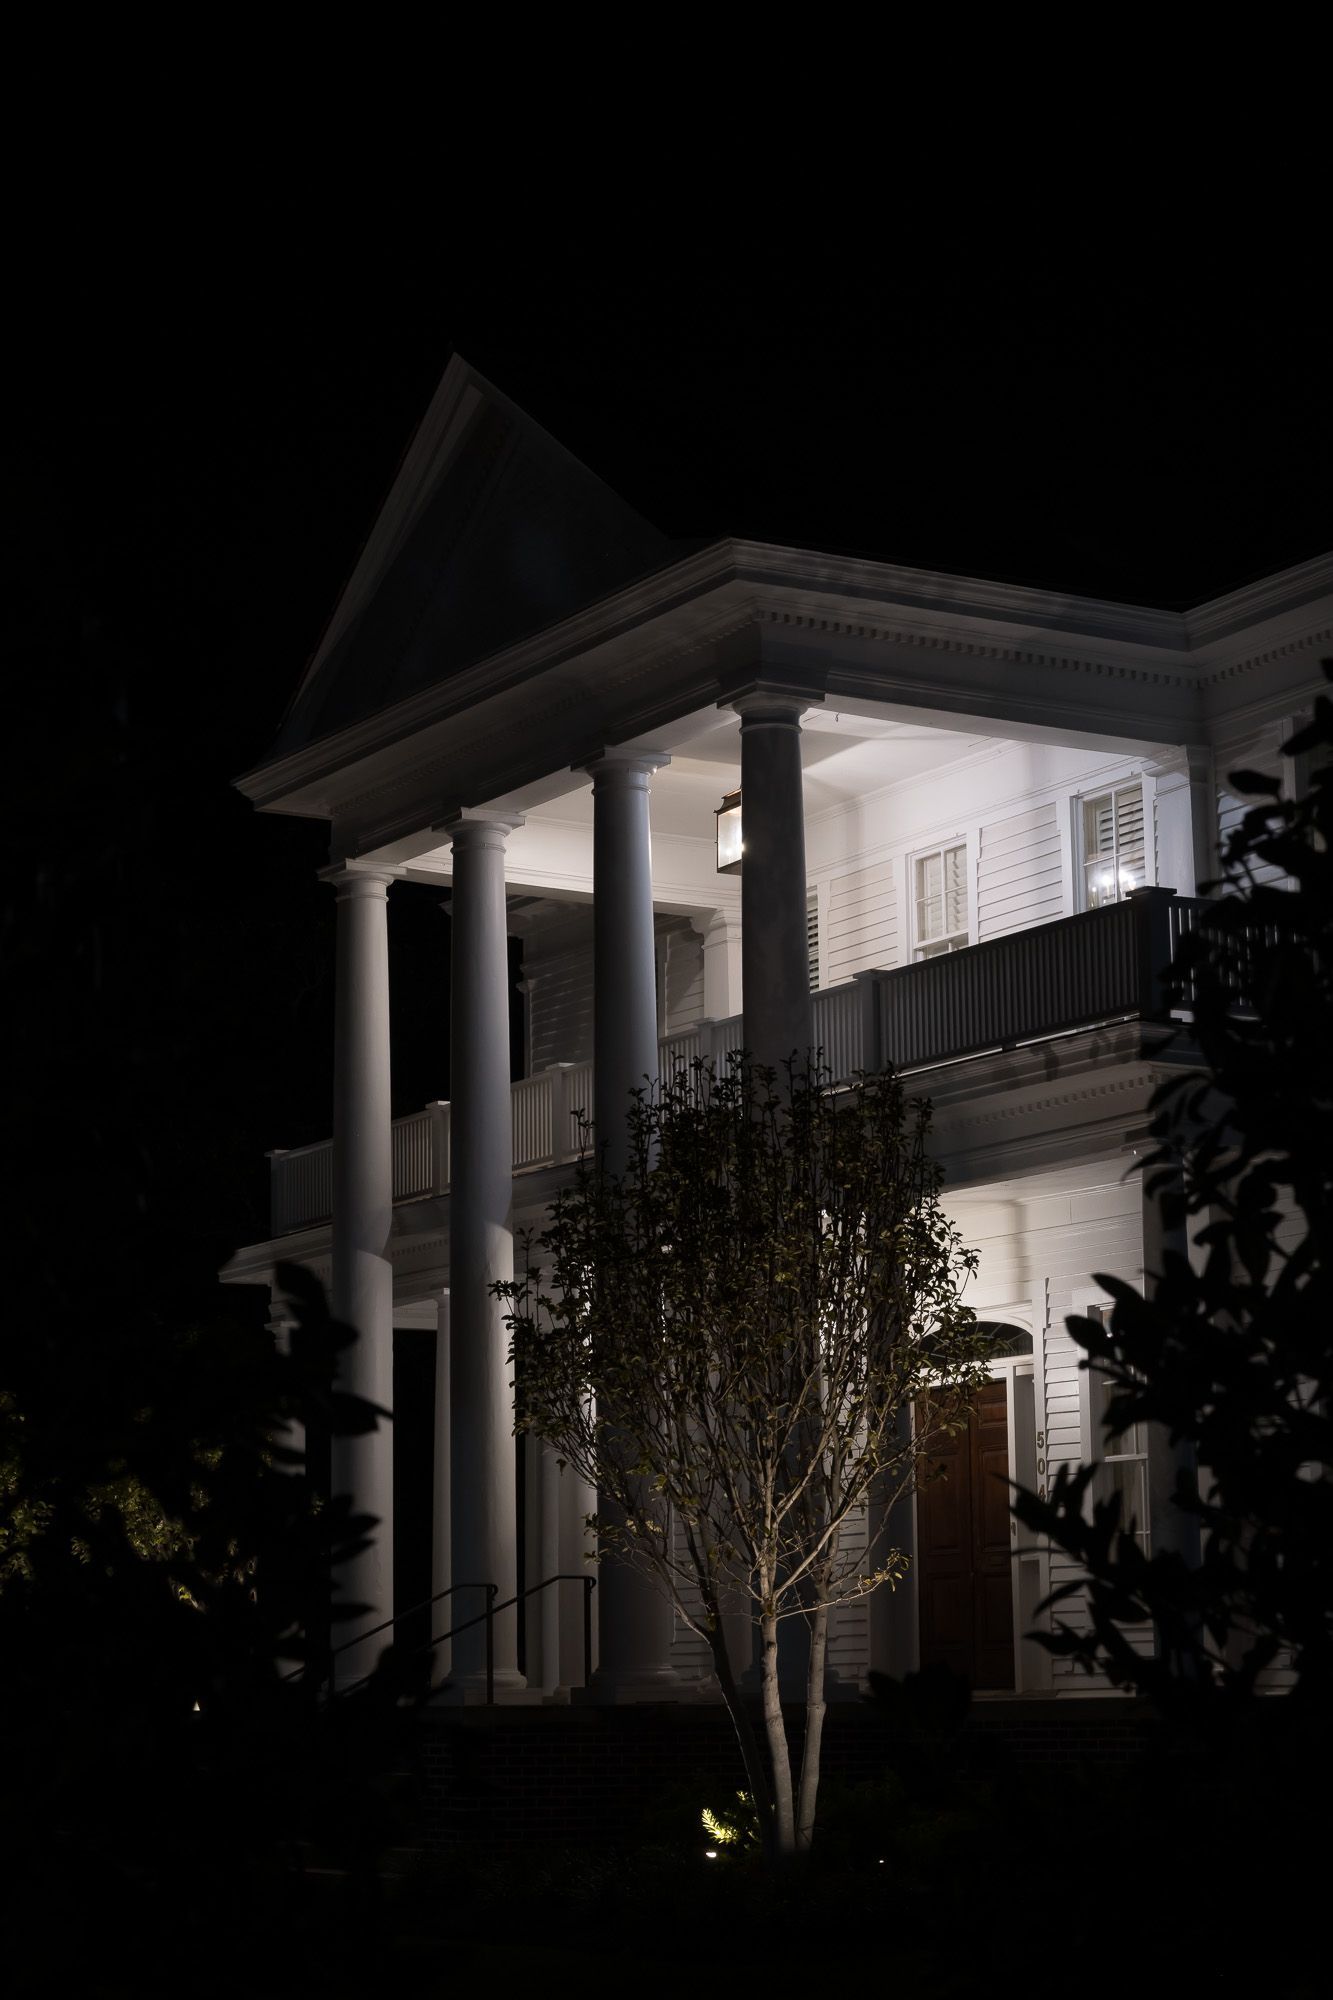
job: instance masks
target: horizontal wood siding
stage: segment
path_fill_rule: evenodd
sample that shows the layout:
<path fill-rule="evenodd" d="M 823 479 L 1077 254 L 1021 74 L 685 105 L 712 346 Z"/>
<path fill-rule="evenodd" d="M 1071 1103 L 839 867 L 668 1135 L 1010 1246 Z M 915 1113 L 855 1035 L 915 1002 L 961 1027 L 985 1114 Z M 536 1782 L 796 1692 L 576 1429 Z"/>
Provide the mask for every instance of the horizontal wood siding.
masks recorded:
<path fill-rule="evenodd" d="M 529 1066 L 533 1074 L 558 1062 L 579 1063 L 593 1059 L 593 957 L 590 945 L 535 960 L 524 968 L 527 982 Z"/>
<path fill-rule="evenodd" d="M 673 1619 L 673 1634 L 669 1657 L 672 1668 L 686 1680 L 700 1680 L 708 1678 L 714 1671 L 710 1648 L 707 1641 L 676 1612 Z M 672 1531 L 673 1541 L 678 1560 L 688 1562 L 685 1538 L 679 1520 L 675 1518 Z M 678 1585 L 682 1599 L 694 1612 L 702 1601 L 696 1586 Z"/>
<path fill-rule="evenodd" d="M 851 979 L 857 971 L 896 966 L 900 962 L 899 929 L 895 872 L 889 864 L 878 863 L 835 877 L 830 885 L 829 936 L 826 949 L 827 983 L 834 986 Z"/>
<path fill-rule="evenodd" d="M 1135 1179 L 1121 1187 L 1098 1190 L 1070 1199 L 1070 1222 L 1051 1231 L 1040 1252 L 1047 1270 L 1047 1306 L 1045 1402 L 1048 1470 L 1052 1478 L 1061 1463 L 1076 1466 L 1082 1461 L 1083 1411 L 1091 1395 L 1090 1376 L 1078 1366 L 1083 1353 L 1067 1331 L 1066 1319 L 1074 1310 L 1074 1296 L 1093 1285 L 1098 1270 L 1141 1282 L 1143 1255 L 1139 1183 Z M 1102 1674 L 1090 1675 L 1068 1658 L 1053 1661 L 1053 1692 L 1070 1694 L 1105 1689 L 1111 1685 Z M 1050 1589 L 1081 1578 L 1080 1568 L 1062 1551 L 1051 1549 Z M 1055 1616 L 1076 1630 L 1087 1624 L 1087 1595 L 1079 1590 L 1062 1604 Z M 1094 1459 L 1100 1456 L 1103 1440 L 1098 1424 L 1089 1422 Z M 1151 1634 L 1145 1630 L 1142 1648 L 1151 1648 Z"/>
<path fill-rule="evenodd" d="M 1264 802 L 1259 795 L 1241 795 L 1229 783 L 1229 775 L 1236 770 L 1251 770 L 1280 781 L 1286 761 L 1280 753 L 1280 742 L 1285 739 L 1285 730 L 1270 726 L 1258 732 L 1234 726 L 1215 745 L 1218 844 L 1220 856 L 1249 809 Z M 1259 862 L 1254 868 L 1255 880 L 1276 884 L 1286 880 L 1279 869 Z"/>
<path fill-rule="evenodd" d="M 664 1033 L 672 1035 L 697 1025 L 704 1013 L 704 965 L 702 936 L 687 922 L 668 932 L 665 941 L 665 1010 Z"/>
<path fill-rule="evenodd" d="M 1048 802 L 981 827 L 977 887 L 977 937 L 980 942 L 1066 915 L 1063 904 L 1062 830 L 1055 801 Z"/>
<path fill-rule="evenodd" d="M 869 1599 L 835 1607 L 830 1616 L 827 1661 L 830 1674 L 844 1684 L 858 1686 L 864 1681 L 870 1667 L 870 1634 Z M 863 1558 L 868 1544 L 868 1516 L 865 1507 L 851 1513 L 840 1539 L 839 1558 Z"/>

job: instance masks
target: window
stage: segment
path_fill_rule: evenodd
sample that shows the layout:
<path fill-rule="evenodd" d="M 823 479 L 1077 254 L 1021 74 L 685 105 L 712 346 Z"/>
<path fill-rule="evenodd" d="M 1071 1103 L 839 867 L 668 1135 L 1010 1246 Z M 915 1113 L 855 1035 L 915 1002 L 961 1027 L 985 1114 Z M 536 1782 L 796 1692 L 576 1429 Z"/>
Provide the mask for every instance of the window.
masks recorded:
<path fill-rule="evenodd" d="M 1094 909 L 1122 900 L 1131 891 L 1147 884 L 1143 787 L 1137 782 L 1082 800 L 1082 846 L 1084 881 L 1084 908 Z"/>
<path fill-rule="evenodd" d="M 818 893 L 816 889 L 812 888 L 807 891 L 806 932 L 809 990 L 813 993 L 819 991 L 820 979 L 820 963 Z"/>
<path fill-rule="evenodd" d="M 967 877 L 967 843 L 959 842 L 916 857 L 912 861 L 914 922 L 914 957 L 919 960 L 941 955 L 966 947 L 970 941 Z"/>
<path fill-rule="evenodd" d="M 989 1358 L 993 1360 L 1028 1357 L 1032 1356 L 1034 1350 L 1033 1337 L 1030 1331 L 1006 1322 L 978 1321 L 976 1331 L 988 1336 L 992 1342 Z"/>
<path fill-rule="evenodd" d="M 1105 1412 L 1118 1387 L 1095 1369 L 1091 1374 L 1094 1402 L 1094 1422 L 1101 1449 L 1102 1476 L 1099 1482 L 1100 1498 L 1120 1495 L 1120 1526 L 1125 1532 L 1133 1534 L 1145 1556 L 1151 1555 L 1151 1529 L 1148 1501 L 1148 1444 L 1145 1424 L 1134 1422 L 1119 1434 L 1109 1434 L 1105 1428 Z M 1107 1327 L 1113 1310 L 1108 1304 L 1089 1308 L 1087 1315 Z"/>

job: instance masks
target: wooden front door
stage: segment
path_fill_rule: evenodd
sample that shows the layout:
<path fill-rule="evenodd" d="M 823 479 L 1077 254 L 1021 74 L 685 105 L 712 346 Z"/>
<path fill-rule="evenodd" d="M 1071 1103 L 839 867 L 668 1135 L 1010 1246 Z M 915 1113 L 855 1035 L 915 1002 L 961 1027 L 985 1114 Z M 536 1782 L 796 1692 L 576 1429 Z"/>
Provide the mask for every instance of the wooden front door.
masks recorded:
<path fill-rule="evenodd" d="M 987 1382 L 965 1432 L 947 1441 L 930 1457 L 932 1475 L 917 1495 L 917 1575 L 920 1665 L 940 1663 L 966 1678 L 974 1689 L 997 1690 L 1014 1688 L 1013 1611 L 1011 1579 L 1007 1395 L 1004 1379 Z"/>

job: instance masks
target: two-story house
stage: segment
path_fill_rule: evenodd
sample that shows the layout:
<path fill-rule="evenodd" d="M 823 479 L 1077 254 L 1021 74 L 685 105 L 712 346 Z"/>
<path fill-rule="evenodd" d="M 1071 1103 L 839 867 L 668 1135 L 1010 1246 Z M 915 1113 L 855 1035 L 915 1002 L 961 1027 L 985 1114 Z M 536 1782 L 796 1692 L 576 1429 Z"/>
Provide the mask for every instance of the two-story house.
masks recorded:
<path fill-rule="evenodd" d="M 396 1347 L 430 1362 L 409 1376 L 434 1418 L 397 1427 L 425 1457 L 413 1489 L 431 1498 L 432 1576 L 397 1577 L 398 1602 L 441 1592 L 434 1630 L 530 1591 L 493 1622 L 496 1693 L 564 1690 L 583 1683 L 583 1593 L 545 1579 L 583 1571 L 590 1496 L 534 1439 L 514 1443 L 506 1329 L 491 1288 L 571 1167 L 583 1108 L 614 1147 L 630 1089 L 663 1066 L 746 1046 L 764 1061 L 816 1044 L 836 1076 L 893 1061 L 933 1103 L 950 1209 L 981 1261 L 970 1302 L 1008 1330 L 989 1392 L 945 1480 L 902 1509 L 892 1532 L 913 1559 L 908 1587 L 839 1614 L 831 1654 L 835 1681 L 944 1659 L 985 1690 L 1079 1694 L 1095 1686 L 1026 1638 L 1060 1558 L 1020 1542 L 1007 1507 L 1007 1476 L 1040 1488 L 1055 1467 L 1102 1451 L 1095 1382 L 1080 1369 L 1064 1316 L 1099 1304 L 1093 1271 L 1152 1276 L 1163 1232 L 1137 1172 L 1159 1062 L 1158 979 L 1237 811 L 1224 775 L 1241 765 L 1277 771 L 1279 743 L 1316 692 L 1333 622 L 1333 559 L 1312 562 L 1181 614 L 744 541 L 671 545 L 458 357 L 449 366 L 269 754 L 240 784 L 259 809 L 327 819 L 338 915 L 333 1139 L 274 1155 L 272 1237 L 238 1253 L 225 1276 L 266 1283 L 284 1258 L 318 1271 L 360 1337 L 345 1366 L 351 1384 L 393 1409 Z M 450 1101 L 391 1120 L 387 929 L 400 880 L 436 884 L 451 896 Z M 606 1560 L 595 1592 L 596 1691 L 609 1700 L 681 1695 L 705 1687 L 706 1649 L 637 1576 Z M 335 1477 L 381 1524 L 345 1582 L 373 1627 L 395 1611 L 394 1426 L 339 1444 Z M 1162 1497 L 1173 1473 L 1164 1439 L 1131 1433 L 1104 1463 L 1148 1539 L 1180 1534 Z M 508 938 L 523 939 L 526 1074 L 510 1077 Z M 486 1686 L 484 1625 L 454 1639 L 448 1671 L 461 1696 Z M 347 1676 L 368 1667 L 377 1638 L 342 1655 Z"/>

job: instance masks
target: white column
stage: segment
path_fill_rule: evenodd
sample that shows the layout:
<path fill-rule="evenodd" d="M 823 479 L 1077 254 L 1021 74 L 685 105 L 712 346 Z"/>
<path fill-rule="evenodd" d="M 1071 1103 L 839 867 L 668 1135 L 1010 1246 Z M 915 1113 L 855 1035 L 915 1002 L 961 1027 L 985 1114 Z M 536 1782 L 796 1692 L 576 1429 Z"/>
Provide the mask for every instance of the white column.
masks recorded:
<path fill-rule="evenodd" d="M 799 718 L 811 704 L 810 696 L 761 685 L 742 692 L 728 703 L 741 715 L 742 901 L 742 982 L 745 1004 L 744 1043 L 756 1063 L 776 1069 L 779 1086 L 785 1083 L 784 1064 L 793 1057 L 803 1070 L 814 1039 L 806 937 L 806 877 Z"/>
<path fill-rule="evenodd" d="M 444 1290 L 436 1301 L 436 1342 L 432 1475 L 432 1596 L 439 1597 L 431 1612 L 431 1635 L 449 1630 L 456 1619 L 454 1597 L 438 1595 L 449 1590 L 452 1580 L 450 1369 L 450 1295 Z M 436 1685 L 448 1676 L 452 1657 L 452 1642 L 447 1641 L 436 1650 L 432 1671 Z"/>
<path fill-rule="evenodd" d="M 1202 1560 L 1199 1518 L 1181 1512 L 1172 1499 L 1178 1477 L 1183 1473 L 1190 1486 L 1197 1480 L 1197 1461 L 1193 1443 L 1185 1439 L 1173 1442 L 1166 1426 L 1155 1423 L 1147 1425 L 1148 1463 L 1148 1501 L 1152 1552 L 1175 1550 L 1189 1568 L 1197 1568 Z M 1161 1196 L 1148 1194 L 1147 1181 L 1161 1170 L 1153 1168 L 1152 1175 L 1140 1173 L 1145 1298 L 1154 1299 L 1168 1255 L 1189 1258 L 1189 1240 L 1186 1222 L 1168 1223 L 1163 1214 Z"/>
<path fill-rule="evenodd" d="M 270 1310 L 266 1328 L 272 1336 L 275 1353 L 288 1358 L 292 1352 L 292 1339 L 295 1321 L 292 1307 L 284 1295 L 277 1290 L 276 1285 L 270 1283 Z M 306 1427 L 303 1416 L 295 1412 L 276 1425 L 273 1433 L 275 1445 L 284 1450 L 301 1454 L 302 1463 L 283 1464 L 281 1469 L 296 1474 L 303 1474 L 306 1448 Z"/>
<path fill-rule="evenodd" d="M 652 772 L 669 761 L 664 753 L 609 750 L 586 766 L 594 778 L 594 1138 L 612 1173 L 623 1171 L 628 1157 L 627 1117 L 633 1090 L 656 1082 L 658 1064 L 655 969 L 648 789 Z M 602 1556 L 596 1593 L 600 1652 L 594 1692 L 604 1701 L 663 1698 L 678 1689 L 669 1661 L 673 1618 L 669 1603 L 643 1575 L 609 1554 Z M 606 1496 L 599 1496 L 598 1513 L 612 1514 Z"/>
<path fill-rule="evenodd" d="M 806 876 L 800 718 L 818 697 L 761 683 L 740 692 L 728 703 L 741 717 L 742 899 L 742 983 L 744 998 L 744 1046 L 756 1064 L 776 1071 L 776 1088 L 785 1089 L 789 1061 L 799 1076 L 813 1055 L 814 1032 L 806 928 Z M 809 1637 L 803 1622 L 790 1618 L 779 1624 L 779 1677 L 784 1697 L 797 1697 L 804 1688 L 808 1669 Z M 743 1684 L 754 1686 L 758 1668 L 758 1631 L 752 1628 L 756 1656 Z"/>
<path fill-rule="evenodd" d="M 560 1549 L 560 1471 L 557 1452 L 546 1440 L 534 1439 L 538 1567 L 533 1583 L 558 1575 L 562 1569 Z M 577 1586 L 553 1584 L 530 1600 L 529 1645 L 538 1660 L 540 1684 L 546 1693 L 552 1692 L 563 1683 L 560 1640 L 562 1608 L 566 1592 L 573 1592 Z"/>
<path fill-rule="evenodd" d="M 719 909 L 711 914 L 704 936 L 704 1017 L 712 1021 L 728 1019 L 742 1010 L 741 959 L 741 934 L 738 914 Z"/>
<path fill-rule="evenodd" d="M 332 1495 L 350 1495 L 355 1512 L 375 1518 L 366 1548 L 343 1564 L 335 1578 L 335 1603 L 358 1603 L 365 1608 L 352 1619 L 334 1622 L 335 1678 L 343 1686 L 368 1674 L 392 1634 L 385 1632 L 350 1647 L 347 1642 L 393 1615 L 393 1281 L 388 1249 L 392 1220 L 392 1185 L 387 888 L 396 871 L 348 862 L 323 872 L 337 892 L 331 1311 L 355 1331 L 355 1339 L 337 1358 L 337 1384 L 387 1413 L 371 1432 L 331 1440 Z"/>
<path fill-rule="evenodd" d="M 658 1036 L 649 813 L 650 774 L 670 761 L 664 753 L 611 750 L 602 753 L 585 767 L 593 777 L 594 829 L 594 1119 L 596 1143 L 613 1172 L 623 1171 L 628 1157 L 627 1117 L 633 1091 L 657 1080 Z"/>
<path fill-rule="evenodd" d="M 467 812 L 448 823 L 452 841 L 450 1074 L 451 1080 L 450 1320 L 452 1552 L 452 1626 L 484 1608 L 484 1592 L 458 1589 L 457 1585 L 494 1582 L 501 1602 L 516 1593 L 515 1446 L 505 1310 L 490 1288 L 513 1277 L 511 1108 L 505 846 L 518 817 Z M 462 1700 L 485 1698 L 485 1627 L 480 1624 L 453 1639 L 451 1689 Z M 496 1694 L 523 1688 L 517 1664 L 517 1619 L 512 1608 L 496 1618 L 493 1638 Z"/>

